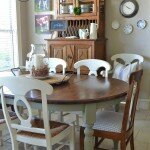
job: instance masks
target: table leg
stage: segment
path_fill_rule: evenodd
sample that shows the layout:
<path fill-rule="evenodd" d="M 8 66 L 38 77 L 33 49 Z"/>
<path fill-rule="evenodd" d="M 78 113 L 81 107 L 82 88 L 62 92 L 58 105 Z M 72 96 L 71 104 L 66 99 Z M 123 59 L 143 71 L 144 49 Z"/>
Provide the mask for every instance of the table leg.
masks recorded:
<path fill-rule="evenodd" d="M 84 132 L 85 136 L 84 141 L 84 150 L 94 150 L 94 139 L 93 134 L 94 132 L 92 128 L 95 122 L 96 118 L 96 104 L 90 104 L 86 105 L 86 106 L 84 114 L 85 127 Z"/>

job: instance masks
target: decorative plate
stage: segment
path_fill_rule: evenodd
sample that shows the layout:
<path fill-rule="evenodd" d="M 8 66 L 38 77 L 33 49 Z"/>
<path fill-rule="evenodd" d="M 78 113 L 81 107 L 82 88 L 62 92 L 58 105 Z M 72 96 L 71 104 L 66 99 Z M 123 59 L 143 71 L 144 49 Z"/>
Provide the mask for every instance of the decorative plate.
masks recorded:
<path fill-rule="evenodd" d="M 137 27 L 140 29 L 142 29 L 146 28 L 147 24 L 146 20 L 139 20 L 137 23 Z"/>
<path fill-rule="evenodd" d="M 115 31 L 116 30 L 120 27 L 120 25 L 119 21 L 116 21 L 116 20 L 112 22 L 112 27 Z"/>
<path fill-rule="evenodd" d="M 129 24 L 125 25 L 123 30 L 125 34 L 131 34 L 133 31 L 133 25 Z"/>

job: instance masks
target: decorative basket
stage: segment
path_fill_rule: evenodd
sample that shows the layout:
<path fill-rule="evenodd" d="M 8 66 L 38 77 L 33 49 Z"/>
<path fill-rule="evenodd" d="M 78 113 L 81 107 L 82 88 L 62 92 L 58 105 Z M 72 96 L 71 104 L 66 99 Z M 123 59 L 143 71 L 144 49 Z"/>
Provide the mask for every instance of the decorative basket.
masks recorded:
<path fill-rule="evenodd" d="M 39 69 L 35 69 L 35 67 L 33 66 L 31 71 L 31 75 L 34 77 L 45 77 L 49 75 L 49 69 L 47 65 L 45 65 L 41 66 Z"/>

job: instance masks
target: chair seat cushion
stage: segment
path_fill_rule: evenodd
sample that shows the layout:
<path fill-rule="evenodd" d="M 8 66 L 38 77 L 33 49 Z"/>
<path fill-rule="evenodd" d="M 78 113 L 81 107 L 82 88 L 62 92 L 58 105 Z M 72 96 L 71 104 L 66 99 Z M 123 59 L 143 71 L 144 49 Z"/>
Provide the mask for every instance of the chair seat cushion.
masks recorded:
<path fill-rule="evenodd" d="M 5 122 L 3 111 L 4 110 L 0 109 L 0 124 L 6 123 Z M 9 114 L 12 121 L 13 120 L 17 119 L 17 117 L 15 113 L 16 112 L 10 111 L 9 110 Z"/>
<path fill-rule="evenodd" d="M 123 114 L 115 112 L 109 111 L 102 111 L 104 112 L 98 111 L 96 117 L 96 123 L 94 125 L 93 129 L 96 130 L 107 131 L 112 132 L 116 132 L 120 133 L 121 131 L 122 124 Z"/>
<path fill-rule="evenodd" d="M 68 127 L 70 126 L 67 124 L 62 123 L 53 121 L 50 121 L 51 136 L 53 137 L 57 135 L 63 131 Z M 43 134 L 36 133 L 24 131 L 18 131 L 17 133 L 18 135 L 27 136 L 35 138 L 45 139 L 45 135 Z M 32 123 L 32 127 L 39 128 L 44 128 L 44 124 L 42 119 L 35 118 L 34 120 L 33 118 L 31 125 Z"/>
<path fill-rule="evenodd" d="M 112 77 L 118 79 L 122 80 L 126 82 L 128 82 L 129 78 L 131 73 L 136 71 L 137 69 L 138 63 L 136 62 L 128 65 L 124 65 L 118 62 L 115 62 L 114 67 L 114 72 Z"/>

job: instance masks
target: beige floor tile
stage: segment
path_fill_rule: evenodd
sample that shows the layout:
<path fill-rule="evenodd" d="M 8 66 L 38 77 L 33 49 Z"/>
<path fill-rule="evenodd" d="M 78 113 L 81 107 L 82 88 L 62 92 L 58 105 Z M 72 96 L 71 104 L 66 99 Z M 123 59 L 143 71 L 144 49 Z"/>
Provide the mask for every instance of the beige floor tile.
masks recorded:
<path fill-rule="evenodd" d="M 135 150 L 148 150 L 148 143 L 142 142 L 136 140 L 135 143 Z"/>
<path fill-rule="evenodd" d="M 149 111 L 147 118 L 147 120 L 150 120 L 150 113 Z"/>
<path fill-rule="evenodd" d="M 148 146 L 147 150 L 150 150 L 150 144 L 148 144 Z"/>
<path fill-rule="evenodd" d="M 136 140 L 141 142 L 150 143 L 150 129 L 148 132 L 145 128 L 144 130 L 140 130 L 135 139 Z"/>
<path fill-rule="evenodd" d="M 145 132 L 145 130 L 149 132 L 150 132 L 150 120 L 143 120 L 145 121 L 141 120 L 136 120 L 135 123 L 135 129 L 137 129 L 144 130 Z"/>
<path fill-rule="evenodd" d="M 145 110 L 137 110 L 136 113 L 135 119 L 138 120 L 146 120 L 149 115 L 149 111 Z"/>

